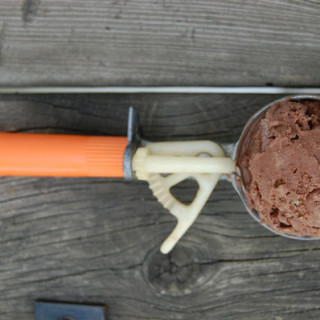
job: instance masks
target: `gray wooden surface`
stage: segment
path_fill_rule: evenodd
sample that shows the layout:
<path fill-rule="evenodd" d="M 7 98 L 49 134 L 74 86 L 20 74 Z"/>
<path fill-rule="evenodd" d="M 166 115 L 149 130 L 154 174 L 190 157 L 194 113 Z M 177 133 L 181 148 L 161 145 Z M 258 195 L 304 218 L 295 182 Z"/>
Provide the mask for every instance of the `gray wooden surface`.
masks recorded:
<path fill-rule="evenodd" d="M 267 83 L 290 86 L 314 86 L 320 84 L 319 62 L 320 48 L 319 0 L 230 0 L 226 1 L 214 0 L 168 0 L 156 1 L 132 0 L 0 0 L 0 85 L 149 85 L 263 85 Z"/>
<path fill-rule="evenodd" d="M 38 299 L 78 302 L 106 303 L 110 306 L 109 319 L 223 319 L 266 319 L 277 320 L 320 319 L 320 242 L 295 241 L 278 237 L 259 226 L 247 213 L 230 184 L 221 182 L 194 225 L 170 255 L 164 256 L 159 253 L 159 246 L 175 225 L 175 221 L 157 202 L 144 182 L 125 182 L 120 179 L 0 178 L 0 320 L 33 319 L 33 302 Z M 194 1 L 58 0 L 0 0 L 0 86 L 33 85 L 61 86 L 66 85 L 98 86 L 111 85 L 223 85 L 232 86 L 255 85 L 320 86 L 319 59 L 320 53 L 319 0 L 228 1 L 208 0 Z M 277 97 L 257 95 L 208 95 L 141 94 L 137 95 L 52 95 L 0 96 L 0 131 L 25 132 L 47 132 L 104 135 L 126 135 L 127 107 L 132 104 L 138 106 L 145 138 L 157 140 L 211 139 L 218 142 L 231 142 L 237 139 L 245 122 L 254 111 Z M 175 190 L 183 200 L 191 200 L 194 191 L 190 183 Z"/>
<path fill-rule="evenodd" d="M 107 303 L 110 307 L 109 319 L 319 319 L 320 305 L 319 241 L 307 242 L 291 240 L 276 236 L 260 226 L 246 212 L 240 200 L 229 183 L 221 182 L 194 225 L 169 256 L 159 254 L 159 246 L 172 229 L 176 221 L 156 201 L 144 182 L 125 182 L 119 179 L 98 179 L 18 178 L 1 178 L 0 231 L 0 319 L 33 319 L 33 300 L 40 299 L 79 302 Z M 213 95 L 86 95 L 0 96 L 0 130 L 16 132 L 43 132 L 114 135 L 126 135 L 127 108 L 131 103 L 138 107 L 145 136 L 153 140 L 194 139 L 210 139 L 220 142 L 231 142 L 236 140 L 251 113 L 277 97 L 273 96 Z M 182 200 L 191 200 L 193 192 L 192 186 L 187 184 L 176 191 Z"/>

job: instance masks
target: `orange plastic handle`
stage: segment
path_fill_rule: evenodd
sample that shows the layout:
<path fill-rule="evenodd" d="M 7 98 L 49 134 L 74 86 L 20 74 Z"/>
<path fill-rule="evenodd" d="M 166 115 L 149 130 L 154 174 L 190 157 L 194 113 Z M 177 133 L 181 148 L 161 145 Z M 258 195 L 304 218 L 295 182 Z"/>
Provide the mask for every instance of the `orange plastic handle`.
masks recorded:
<path fill-rule="evenodd" d="M 127 137 L 107 137 L 87 136 L 44 134 L 0 133 L 0 176 L 50 176 L 73 177 L 123 177 L 123 157 L 127 142 Z"/>

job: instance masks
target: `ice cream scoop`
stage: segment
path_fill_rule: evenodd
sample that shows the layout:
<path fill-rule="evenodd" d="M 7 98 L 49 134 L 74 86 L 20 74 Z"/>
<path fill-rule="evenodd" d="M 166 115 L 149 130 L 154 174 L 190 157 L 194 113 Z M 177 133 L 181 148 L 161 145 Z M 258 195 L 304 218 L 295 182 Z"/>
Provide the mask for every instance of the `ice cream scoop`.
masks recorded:
<path fill-rule="evenodd" d="M 168 253 L 191 226 L 196 219 L 219 180 L 223 178 L 231 182 L 241 198 L 248 212 L 255 220 L 274 233 L 287 237 L 303 240 L 319 238 L 317 232 L 305 232 L 301 227 L 304 221 L 308 221 L 308 226 L 315 229 L 320 225 L 320 212 L 312 216 L 311 210 L 320 204 L 320 178 L 309 178 L 311 170 L 319 170 L 317 157 L 317 139 L 310 145 L 307 132 L 312 126 L 320 129 L 320 109 L 312 101 L 320 102 L 319 96 L 293 96 L 274 101 L 262 108 L 251 117 L 245 126 L 238 142 L 231 144 L 219 144 L 209 141 L 161 142 L 154 143 L 140 138 L 137 111 L 133 108 L 129 108 L 128 137 L 102 137 L 38 134 L 0 133 L 0 175 L 11 176 L 15 175 L 34 176 L 87 177 L 118 177 L 130 180 L 138 179 L 147 181 L 154 195 L 165 208 L 178 219 L 178 223 L 161 247 L 162 253 Z M 197 193 L 191 204 L 183 204 L 171 194 L 171 188 L 185 179 L 194 179 L 198 185 Z M 277 105 L 287 103 L 294 105 L 287 124 L 286 115 L 276 118 L 269 117 L 270 112 L 277 113 Z M 290 175 L 282 173 L 287 167 L 293 170 L 298 169 L 301 179 L 291 179 Z M 299 150 L 301 154 L 298 168 L 293 162 L 295 150 Z M 279 144 L 278 136 L 283 132 L 289 147 Z M 312 160 L 310 165 L 304 173 L 303 164 Z M 304 156 L 311 148 L 316 155 Z M 268 167 L 272 175 L 268 180 L 268 172 L 262 177 Z M 295 183 L 300 184 L 294 191 L 289 190 Z M 291 205 L 293 209 L 291 216 L 286 214 Z M 301 193 L 304 187 L 307 191 L 304 199 Z M 298 101 L 311 104 L 305 108 Z M 281 206 L 281 196 L 284 200 L 285 205 Z M 300 111 L 301 117 L 293 116 Z M 271 160 L 262 156 L 264 152 Z M 279 176 L 275 168 L 280 168 Z M 303 141 L 305 147 L 299 147 Z M 283 195 L 278 197 L 276 191 Z M 300 210 L 304 204 L 304 212 Z"/>

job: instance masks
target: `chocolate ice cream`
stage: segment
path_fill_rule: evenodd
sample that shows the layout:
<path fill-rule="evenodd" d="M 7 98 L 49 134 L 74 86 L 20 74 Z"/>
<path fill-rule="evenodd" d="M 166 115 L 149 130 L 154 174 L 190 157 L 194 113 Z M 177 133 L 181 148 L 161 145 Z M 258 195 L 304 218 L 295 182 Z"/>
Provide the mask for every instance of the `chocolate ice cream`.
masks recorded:
<path fill-rule="evenodd" d="M 249 134 L 238 162 L 246 190 L 247 201 L 250 208 L 256 210 L 262 222 L 282 233 L 299 236 L 320 237 L 320 106 L 320 102 L 316 100 L 293 100 L 289 99 L 275 104 L 268 109 L 264 116 L 253 128 Z"/>

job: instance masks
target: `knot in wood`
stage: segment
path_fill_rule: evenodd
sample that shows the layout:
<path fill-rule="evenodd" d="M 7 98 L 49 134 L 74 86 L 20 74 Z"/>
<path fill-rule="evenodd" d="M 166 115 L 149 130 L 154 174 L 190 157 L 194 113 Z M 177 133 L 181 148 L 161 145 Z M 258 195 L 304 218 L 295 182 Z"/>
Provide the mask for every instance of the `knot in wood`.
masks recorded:
<path fill-rule="evenodd" d="M 202 284 L 207 277 L 205 276 L 206 272 L 206 267 L 201 265 L 198 261 L 196 251 L 192 248 L 186 247 L 179 244 L 173 251 L 166 255 L 160 253 L 159 249 L 150 252 L 145 261 L 144 266 L 145 277 L 147 281 L 156 291 L 162 295 L 181 296 L 189 294 L 197 287 Z"/>

